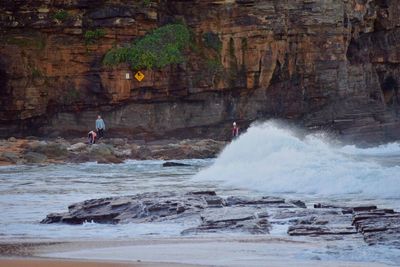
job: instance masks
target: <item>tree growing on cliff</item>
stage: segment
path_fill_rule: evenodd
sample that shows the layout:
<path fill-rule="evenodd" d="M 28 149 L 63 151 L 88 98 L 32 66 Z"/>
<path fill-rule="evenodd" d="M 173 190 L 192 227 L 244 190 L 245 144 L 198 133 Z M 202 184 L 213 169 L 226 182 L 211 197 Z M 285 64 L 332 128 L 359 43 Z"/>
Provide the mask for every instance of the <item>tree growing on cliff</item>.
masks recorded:
<path fill-rule="evenodd" d="M 122 63 L 128 63 L 134 70 L 161 68 L 171 64 L 178 64 L 185 61 L 184 51 L 189 47 L 191 38 L 190 37 L 190 32 L 187 26 L 182 24 L 169 24 L 156 29 L 152 32 L 137 40 L 128 46 L 127 47 L 113 48 L 106 54 L 103 60 L 103 65 L 112 66 Z"/>

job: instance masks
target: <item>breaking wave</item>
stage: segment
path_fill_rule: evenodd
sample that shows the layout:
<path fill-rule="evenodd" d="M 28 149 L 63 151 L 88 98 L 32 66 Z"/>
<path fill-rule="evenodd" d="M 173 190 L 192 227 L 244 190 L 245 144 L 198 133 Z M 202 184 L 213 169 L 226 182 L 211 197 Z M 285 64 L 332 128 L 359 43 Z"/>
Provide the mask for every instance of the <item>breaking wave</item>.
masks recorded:
<path fill-rule="evenodd" d="M 262 124 L 253 125 L 248 131 L 226 147 L 212 165 L 198 173 L 194 179 L 199 180 L 218 180 L 229 186 L 249 189 L 267 193 L 300 193 L 324 195 L 358 194 L 369 197 L 392 198 L 400 198 L 399 184 L 400 180 L 400 143 L 394 143 L 365 149 L 354 146 L 339 146 L 331 144 L 327 138 L 320 134 L 312 134 L 300 137 L 295 130 L 282 127 L 279 123 L 270 121 Z M 383 164 L 386 158 L 390 159 L 391 164 Z"/>

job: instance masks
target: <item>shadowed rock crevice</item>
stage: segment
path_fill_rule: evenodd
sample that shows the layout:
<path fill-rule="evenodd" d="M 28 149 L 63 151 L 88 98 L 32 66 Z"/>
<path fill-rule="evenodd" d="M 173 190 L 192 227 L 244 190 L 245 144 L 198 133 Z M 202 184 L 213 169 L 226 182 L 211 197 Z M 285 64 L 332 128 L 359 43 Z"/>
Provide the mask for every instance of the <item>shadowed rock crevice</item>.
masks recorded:
<path fill-rule="evenodd" d="M 7 85 L 8 79 L 6 71 L 1 68 L 1 64 L 0 66 L 0 97 L 3 97 L 9 95 L 8 89 Z"/>
<path fill-rule="evenodd" d="M 382 91 L 384 98 L 385 103 L 390 106 L 393 105 L 398 105 L 400 104 L 398 94 L 398 84 L 396 80 L 392 76 L 388 76 L 384 81 L 381 88 L 382 88 Z"/>

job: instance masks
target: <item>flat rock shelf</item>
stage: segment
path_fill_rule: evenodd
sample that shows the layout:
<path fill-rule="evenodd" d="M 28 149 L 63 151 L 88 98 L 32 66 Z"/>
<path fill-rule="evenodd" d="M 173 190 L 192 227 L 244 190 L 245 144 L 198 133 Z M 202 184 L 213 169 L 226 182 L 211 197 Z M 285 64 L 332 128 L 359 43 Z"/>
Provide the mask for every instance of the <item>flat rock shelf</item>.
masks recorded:
<path fill-rule="evenodd" d="M 265 196 L 256 198 L 239 196 L 220 197 L 213 191 L 197 191 L 180 194 L 169 192 L 162 192 L 146 193 L 128 196 L 92 199 L 70 205 L 67 212 L 50 214 L 40 222 L 46 224 L 56 223 L 75 224 L 81 224 L 87 222 L 106 223 L 111 224 L 128 223 L 175 222 L 186 220 L 198 222 L 196 226 L 185 229 L 180 233 L 184 235 L 232 231 L 253 234 L 269 234 L 274 225 L 288 225 L 287 235 L 292 236 L 307 236 L 311 237 L 334 236 L 339 239 L 349 235 L 357 237 L 361 236 L 368 245 L 383 244 L 398 248 L 400 248 L 400 213 L 390 209 L 380 209 L 374 205 L 368 206 L 345 207 L 319 203 L 309 208 L 302 200 L 287 200 L 282 198 Z"/>

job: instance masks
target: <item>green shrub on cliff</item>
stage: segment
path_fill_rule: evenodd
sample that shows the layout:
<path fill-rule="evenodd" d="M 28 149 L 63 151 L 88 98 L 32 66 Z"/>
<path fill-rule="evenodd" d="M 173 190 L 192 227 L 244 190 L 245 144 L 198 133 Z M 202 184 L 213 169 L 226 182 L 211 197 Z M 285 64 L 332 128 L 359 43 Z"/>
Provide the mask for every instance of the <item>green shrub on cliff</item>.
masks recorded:
<path fill-rule="evenodd" d="M 153 0 L 142 0 L 141 4 L 142 4 L 143 7 L 149 7 L 151 5 L 152 1 Z"/>
<path fill-rule="evenodd" d="M 218 54 L 221 53 L 222 47 L 222 42 L 219 37 L 218 34 L 212 32 L 208 32 L 203 34 L 203 40 L 205 47 L 210 48 L 217 52 Z"/>
<path fill-rule="evenodd" d="M 58 20 L 62 22 L 66 21 L 70 15 L 69 14 L 67 11 L 63 10 L 60 10 L 56 12 L 53 16 L 53 18 Z"/>
<path fill-rule="evenodd" d="M 127 47 L 119 48 L 115 48 L 109 51 L 105 56 L 103 62 L 105 65 L 112 66 L 122 63 L 126 63 L 130 64 L 132 68 L 137 70 L 142 69 L 162 68 L 168 65 L 181 63 L 185 61 L 184 50 L 188 48 L 191 40 L 189 28 L 182 24 L 169 24 L 156 29 L 133 43 Z"/>
<path fill-rule="evenodd" d="M 35 67 L 31 67 L 31 77 L 34 79 L 38 78 L 42 78 L 43 76 L 42 72 L 38 69 Z"/>
<path fill-rule="evenodd" d="M 106 33 L 104 29 L 96 29 L 94 30 L 90 30 L 86 31 L 84 35 L 86 45 L 87 44 L 93 44 L 98 40 L 106 35 Z"/>

